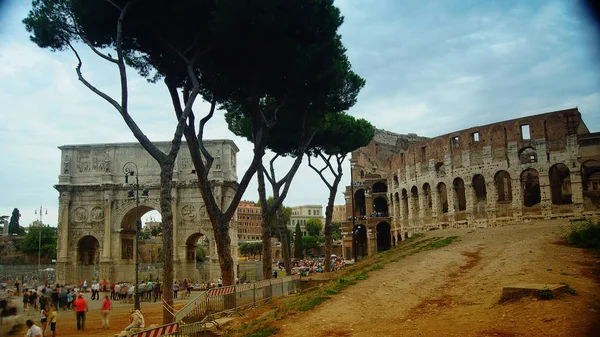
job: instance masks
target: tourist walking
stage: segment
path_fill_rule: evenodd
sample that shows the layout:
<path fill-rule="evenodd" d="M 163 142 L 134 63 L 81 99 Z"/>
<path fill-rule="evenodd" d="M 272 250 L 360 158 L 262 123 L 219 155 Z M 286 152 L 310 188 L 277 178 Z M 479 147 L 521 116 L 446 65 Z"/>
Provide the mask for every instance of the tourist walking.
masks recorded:
<path fill-rule="evenodd" d="M 156 282 L 154 286 L 154 302 L 158 301 L 156 300 L 160 298 L 161 298 L 161 284 L 158 282 Z"/>
<path fill-rule="evenodd" d="M 30 296 L 28 288 L 25 288 L 23 294 L 23 308 L 27 315 L 29 312 L 29 296 Z"/>
<path fill-rule="evenodd" d="M 85 324 L 86 312 L 87 314 L 88 308 L 87 303 L 82 294 L 79 294 L 77 300 L 75 300 L 73 304 L 74 304 L 76 313 L 77 325 L 77 330 L 84 330 Z"/>
<path fill-rule="evenodd" d="M 179 285 L 176 280 L 173 285 L 174 298 L 178 298 L 177 294 L 178 296 Z"/>
<path fill-rule="evenodd" d="M 55 304 L 50 305 L 50 310 L 48 316 L 48 322 L 49 324 L 52 337 L 56 337 L 56 328 L 57 312 L 57 308 Z M 46 330 L 44 330 L 45 334 Z"/>
<path fill-rule="evenodd" d="M 47 326 L 47 321 L 48 313 L 46 310 L 46 305 L 44 304 L 40 304 L 40 320 L 42 327 L 42 331 L 45 331 Z"/>
<path fill-rule="evenodd" d="M 32 320 L 27 320 L 26 323 L 27 328 L 28 326 L 28 330 L 25 336 L 26 337 L 43 337 L 42 335 L 42 331 L 40 327 L 34 324 Z"/>
<path fill-rule="evenodd" d="M 102 328 L 109 329 L 110 312 L 112 303 L 110 300 L 108 295 L 105 295 L 105 297 L 102 303 L 101 311 L 102 327 Z"/>

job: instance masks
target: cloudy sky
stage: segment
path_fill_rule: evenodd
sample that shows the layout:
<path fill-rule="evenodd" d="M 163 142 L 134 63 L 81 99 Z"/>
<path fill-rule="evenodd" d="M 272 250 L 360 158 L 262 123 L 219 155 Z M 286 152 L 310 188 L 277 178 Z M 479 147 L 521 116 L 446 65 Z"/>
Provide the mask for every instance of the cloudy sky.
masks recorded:
<path fill-rule="evenodd" d="M 583 9 L 574 0 L 485 1 L 455 0 L 421 1 L 373 0 L 337 0 L 345 19 L 341 33 L 356 72 L 368 81 L 350 114 L 370 120 L 377 127 L 400 133 L 414 133 L 431 137 L 477 125 L 577 106 L 591 131 L 600 131 L 600 76 L 598 43 L 599 39 Z M 31 2 L 26 0 L 0 0 L 0 60 L 0 152 L 2 156 L 0 206 L 0 215 L 9 215 L 16 206 L 22 212 L 21 224 L 26 225 L 39 218 L 33 212 L 41 206 L 49 211 L 42 221 L 56 226 L 59 193 L 52 186 L 58 182 L 60 155 L 57 146 L 68 144 L 131 142 L 135 140 L 115 110 L 77 81 L 74 69 L 77 61 L 70 52 L 54 53 L 40 49 L 30 41 L 21 21 L 26 15 Z M 152 140 L 170 140 L 174 121 L 167 90 L 162 84 L 150 84 L 130 72 L 131 111 L 142 129 Z M 312 171 L 304 166 L 297 176 L 285 204 L 292 205 L 315 203 L 326 205 L 327 191 Z M 91 82 L 111 94 L 118 94 L 116 69 L 84 51 L 84 73 Z M 209 123 L 208 138 L 232 138 L 241 149 L 238 167 L 243 168 L 249 160 L 250 143 L 234 136 L 228 131 L 221 114 Z M 245 194 L 246 199 L 257 200 L 256 186 L 254 182 Z M 343 203 L 343 196 L 339 193 L 336 204 Z M 207 108 L 201 101 L 195 110 Z"/>

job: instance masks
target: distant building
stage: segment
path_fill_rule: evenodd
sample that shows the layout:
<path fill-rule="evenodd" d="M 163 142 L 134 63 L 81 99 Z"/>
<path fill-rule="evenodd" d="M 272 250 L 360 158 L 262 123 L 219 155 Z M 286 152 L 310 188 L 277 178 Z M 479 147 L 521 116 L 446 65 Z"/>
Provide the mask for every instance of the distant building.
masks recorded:
<path fill-rule="evenodd" d="M 238 226 L 238 241 L 241 242 L 261 240 L 262 234 L 261 230 L 262 222 L 261 207 L 255 205 L 255 203 L 251 201 L 241 201 L 238 205 L 236 219 Z"/>
<path fill-rule="evenodd" d="M 144 230 L 148 231 L 152 231 L 154 229 L 162 226 L 162 222 L 158 221 L 155 221 L 152 217 L 150 220 L 145 222 L 144 225 Z"/>
<path fill-rule="evenodd" d="M 2 235 L 6 235 L 10 234 L 8 232 L 9 223 L 8 220 L 9 216 L 0 216 L 0 222 L 3 226 Z"/>
<path fill-rule="evenodd" d="M 347 218 L 346 213 L 346 205 L 334 205 L 333 210 L 333 214 L 332 221 L 335 222 L 342 222 L 346 221 Z"/>
<path fill-rule="evenodd" d="M 324 224 L 323 209 L 323 205 L 304 205 L 302 206 L 298 206 L 292 207 L 292 213 L 290 218 L 290 222 L 287 227 L 293 232 L 295 231 L 296 224 L 300 224 L 303 235 L 307 235 L 306 228 L 305 226 L 308 220 L 313 219 L 319 219 Z"/>

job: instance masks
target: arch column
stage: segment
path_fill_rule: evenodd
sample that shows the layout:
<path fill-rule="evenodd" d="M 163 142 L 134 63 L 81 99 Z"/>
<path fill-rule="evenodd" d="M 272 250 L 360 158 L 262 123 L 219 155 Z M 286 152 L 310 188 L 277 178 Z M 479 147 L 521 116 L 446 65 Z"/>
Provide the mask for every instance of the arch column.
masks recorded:
<path fill-rule="evenodd" d="M 435 185 L 435 189 L 431 189 L 431 192 L 430 192 L 432 200 L 432 209 L 431 207 L 432 221 L 433 223 L 439 225 L 438 220 L 438 214 L 441 212 L 442 206 L 440 203 L 439 193 L 437 187 Z"/>
<path fill-rule="evenodd" d="M 59 208 L 58 212 L 59 216 L 58 227 L 58 233 L 60 245 L 58 245 L 57 260 L 57 282 L 62 284 L 66 283 L 67 277 L 70 273 L 69 262 L 69 211 L 71 199 L 71 192 L 67 191 L 61 191 L 59 199 Z"/>
<path fill-rule="evenodd" d="M 494 179 L 489 179 L 486 183 L 486 219 L 489 224 L 493 224 L 495 220 L 496 216 L 496 205 L 498 198 L 498 191 Z"/>
<path fill-rule="evenodd" d="M 104 235 L 102 247 L 102 255 L 100 259 L 100 278 L 105 279 L 111 282 L 115 281 L 111 266 L 112 264 L 112 251 L 111 247 L 112 239 L 112 211 L 111 206 L 114 199 L 114 195 L 112 191 L 104 191 L 103 199 L 104 219 Z"/>
<path fill-rule="evenodd" d="M 523 213 L 522 209 L 523 205 L 523 187 L 521 182 L 520 175 L 515 175 L 519 177 L 512 180 L 511 187 L 512 185 L 512 197 L 511 206 L 514 219 L 518 221 L 522 221 L 522 217 Z"/>
<path fill-rule="evenodd" d="M 576 170 L 570 172 L 571 186 L 572 198 L 573 210 L 575 214 L 580 214 L 584 211 L 583 204 L 583 184 L 581 174 L 581 169 L 580 167 Z"/>
<path fill-rule="evenodd" d="M 453 223 L 455 218 L 455 204 L 454 202 L 456 191 L 454 187 L 454 184 L 451 183 L 450 185 L 446 185 L 446 195 L 448 206 L 448 221 L 449 223 Z"/>
<path fill-rule="evenodd" d="M 540 187 L 540 198 L 541 196 L 540 204 L 542 211 L 542 215 L 546 218 L 550 218 L 552 211 L 552 192 L 548 172 L 543 172 L 543 174 L 538 172 L 539 176 L 538 176 Z"/>
<path fill-rule="evenodd" d="M 465 194 L 466 214 L 467 222 L 467 226 L 475 224 L 474 223 L 474 210 L 475 204 L 473 198 L 474 200 L 474 193 L 472 184 L 469 180 L 468 182 L 464 182 Z"/>

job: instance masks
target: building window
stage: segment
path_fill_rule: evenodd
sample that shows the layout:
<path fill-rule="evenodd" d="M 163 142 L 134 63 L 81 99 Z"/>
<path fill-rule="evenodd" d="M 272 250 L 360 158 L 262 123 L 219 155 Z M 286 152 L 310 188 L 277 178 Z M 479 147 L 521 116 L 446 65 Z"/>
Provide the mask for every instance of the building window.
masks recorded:
<path fill-rule="evenodd" d="M 421 152 L 423 160 L 424 159 L 426 158 L 426 151 L 427 147 L 426 146 L 422 146 L 424 147 L 421 147 Z"/>
<path fill-rule="evenodd" d="M 308 210 L 308 215 L 311 215 L 311 210 Z"/>
<path fill-rule="evenodd" d="M 460 143 L 459 142 L 459 137 L 457 136 L 453 137 L 452 138 L 452 143 L 453 147 L 459 147 Z"/>
<path fill-rule="evenodd" d="M 521 130 L 522 140 L 527 140 L 531 139 L 530 136 L 530 129 L 529 125 L 525 124 L 527 125 L 521 125 Z"/>
<path fill-rule="evenodd" d="M 479 132 L 476 132 L 472 133 L 472 139 L 474 143 L 478 143 L 480 141 L 479 138 Z"/>

